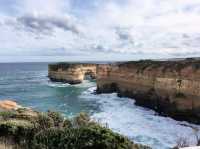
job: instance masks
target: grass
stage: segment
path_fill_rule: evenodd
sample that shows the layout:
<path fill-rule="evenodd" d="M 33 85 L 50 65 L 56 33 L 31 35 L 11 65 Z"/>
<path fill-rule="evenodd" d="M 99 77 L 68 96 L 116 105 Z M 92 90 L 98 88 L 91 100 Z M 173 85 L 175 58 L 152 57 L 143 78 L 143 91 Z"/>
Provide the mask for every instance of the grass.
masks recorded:
<path fill-rule="evenodd" d="M 57 71 L 58 69 L 67 70 L 70 68 L 77 68 L 83 66 L 92 66 L 97 64 L 84 63 L 74 62 L 75 63 L 65 62 L 60 62 L 62 63 L 49 64 L 49 70 L 53 71 Z"/>
<path fill-rule="evenodd" d="M 149 68 L 152 69 L 156 69 L 160 68 L 162 69 L 162 73 L 169 71 L 169 72 L 173 70 L 174 71 L 178 73 L 180 73 L 182 69 L 186 68 L 186 67 L 190 66 L 194 69 L 192 70 L 198 70 L 200 67 L 200 61 L 199 59 L 195 59 L 189 58 L 190 59 L 178 60 L 180 61 L 175 60 L 169 61 L 163 61 L 149 60 L 131 61 L 123 63 L 119 63 L 119 67 L 124 66 L 130 67 L 131 68 L 132 66 L 136 68 L 137 69 L 137 73 L 144 73 L 142 72 Z"/>

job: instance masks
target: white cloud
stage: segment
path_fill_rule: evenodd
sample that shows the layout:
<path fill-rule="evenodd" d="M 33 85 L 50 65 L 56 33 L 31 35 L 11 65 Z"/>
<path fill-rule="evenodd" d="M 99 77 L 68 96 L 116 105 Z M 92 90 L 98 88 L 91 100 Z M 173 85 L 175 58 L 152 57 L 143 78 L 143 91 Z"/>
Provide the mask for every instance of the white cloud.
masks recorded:
<path fill-rule="evenodd" d="M 127 28 L 129 29 L 126 34 L 131 40 L 129 45 L 126 40 L 123 47 L 121 47 L 119 51 L 128 52 L 132 52 L 137 51 L 139 47 L 141 51 L 146 51 L 147 54 L 150 50 L 153 52 L 162 54 L 163 49 L 167 49 L 172 48 L 175 54 L 178 50 L 180 54 L 184 54 L 186 50 L 180 50 L 183 49 L 192 50 L 196 51 L 197 46 L 196 48 L 193 44 L 197 42 L 193 37 L 198 35 L 200 32 L 200 28 L 198 27 L 200 24 L 200 15 L 199 17 L 200 9 L 200 1 L 176 0 L 163 1 L 155 0 L 146 0 L 138 1 L 134 0 L 130 0 L 124 5 L 119 5 L 113 2 L 107 3 L 103 10 L 99 11 L 98 17 L 96 17 L 97 22 L 107 22 L 103 24 L 107 27 L 117 26 L 119 28 Z M 190 39 L 190 43 L 186 46 L 184 43 L 183 34 L 188 34 Z"/>
<path fill-rule="evenodd" d="M 4 36 L 0 36 L 0 54 L 5 54 L 2 49 L 6 49 L 7 56 L 9 53 L 26 53 L 42 55 L 49 55 L 53 54 L 62 55 L 63 53 L 56 49 L 61 49 L 65 51 L 64 53 L 74 54 L 87 55 L 91 53 L 95 55 L 101 54 L 113 53 L 113 59 L 116 52 L 126 59 L 128 53 L 129 54 L 138 55 L 138 57 L 148 57 L 148 55 L 156 55 L 161 57 L 186 56 L 200 56 L 199 44 L 200 36 L 200 0 L 170 0 L 166 1 L 156 0 L 116 0 L 102 0 L 90 1 L 93 5 L 94 8 L 88 7 L 87 13 L 81 15 L 73 12 L 73 5 L 70 5 L 70 0 L 42 0 L 38 1 L 32 0 L 22 0 L 17 3 L 17 13 L 10 16 L 0 15 L 0 34 Z M 37 49 L 52 49 L 41 52 Z M 87 1 L 81 5 L 87 5 Z M 55 54 L 51 51 L 55 49 Z M 19 49 L 15 51 L 14 49 Z"/>

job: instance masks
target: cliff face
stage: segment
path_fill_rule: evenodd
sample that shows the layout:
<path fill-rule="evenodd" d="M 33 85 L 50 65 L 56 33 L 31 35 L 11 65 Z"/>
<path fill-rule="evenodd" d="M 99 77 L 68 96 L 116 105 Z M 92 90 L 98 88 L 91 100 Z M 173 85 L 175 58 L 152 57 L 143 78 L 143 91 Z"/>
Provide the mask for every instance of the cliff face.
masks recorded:
<path fill-rule="evenodd" d="M 84 79 L 84 78 L 88 76 L 92 78 L 92 79 L 96 78 L 96 64 L 88 64 L 70 63 L 59 63 L 57 64 L 53 64 L 49 65 L 48 71 L 49 75 L 48 73 L 49 78 L 53 81 L 58 81 L 65 82 L 70 84 L 74 84 L 81 83 Z"/>
<path fill-rule="evenodd" d="M 86 76 L 90 76 L 92 78 L 97 78 L 97 93 L 106 93 L 117 92 L 119 96 L 123 96 L 133 98 L 136 100 L 136 104 L 150 108 L 155 110 L 163 115 L 170 116 L 176 119 L 181 120 L 185 120 L 190 121 L 196 123 L 200 123 L 200 60 L 190 59 L 178 61 L 140 61 L 120 63 L 110 64 L 104 64 L 96 65 L 98 64 L 62 63 L 49 65 L 49 78 L 53 81 L 57 81 L 66 82 L 72 84 L 76 84 L 82 82 Z"/>
<path fill-rule="evenodd" d="M 155 110 L 161 114 L 170 116 L 179 120 L 185 120 L 190 121 L 196 123 L 200 123 L 200 60 L 184 60 L 182 61 L 143 61 L 133 62 L 119 63 L 107 65 L 97 65 L 97 93 L 104 93 L 117 92 L 119 96 L 131 97 L 135 99 L 137 105 L 141 105 Z"/>

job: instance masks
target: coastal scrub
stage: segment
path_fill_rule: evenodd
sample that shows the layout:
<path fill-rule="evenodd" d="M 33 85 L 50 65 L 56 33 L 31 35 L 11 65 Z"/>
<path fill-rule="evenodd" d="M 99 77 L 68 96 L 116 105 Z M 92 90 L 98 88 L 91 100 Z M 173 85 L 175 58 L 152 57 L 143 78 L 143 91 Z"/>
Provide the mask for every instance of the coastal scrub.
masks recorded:
<path fill-rule="evenodd" d="M 0 135 L 1 145 L 4 144 L 4 146 L 11 146 L 11 148 L 28 149 L 149 149 L 149 147 L 137 144 L 132 143 L 129 139 L 117 133 L 115 133 L 106 127 L 102 126 L 96 122 L 92 121 L 88 115 L 84 113 L 80 113 L 79 115 L 72 119 L 67 119 L 63 117 L 60 113 L 48 111 L 49 112 L 39 112 L 28 109 L 18 109 L 18 110 L 6 112 L 0 112 Z"/>

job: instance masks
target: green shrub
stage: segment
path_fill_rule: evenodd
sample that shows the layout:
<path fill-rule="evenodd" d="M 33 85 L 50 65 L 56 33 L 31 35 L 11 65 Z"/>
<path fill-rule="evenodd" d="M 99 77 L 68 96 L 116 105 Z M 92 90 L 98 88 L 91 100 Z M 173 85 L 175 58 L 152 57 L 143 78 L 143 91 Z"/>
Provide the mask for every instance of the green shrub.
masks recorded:
<path fill-rule="evenodd" d="M 0 117 L 4 120 L 8 120 L 10 118 L 14 118 L 15 114 L 15 112 L 13 111 L 4 111 L 0 112 Z"/>
<path fill-rule="evenodd" d="M 25 144 L 29 145 L 33 137 L 34 133 L 34 128 L 33 123 L 32 125 L 29 121 L 21 120 L 17 120 L 13 119 L 15 120 L 11 120 L 5 121 L 0 123 L 0 130 L 1 134 L 0 137 L 4 137 L 13 138 L 13 142 L 15 142 L 17 146 L 25 143 Z"/>
<path fill-rule="evenodd" d="M 64 130 L 63 129 L 55 128 L 48 128 L 50 129 L 43 130 L 36 134 L 34 138 L 33 144 L 33 148 L 39 148 L 37 149 L 42 148 L 40 149 L 46 148 L 51 149 L 55 149 L 60 147 L 61 140 L 64 134 Z"/>
<path fill-rule="evenodd" d="M 73 121 L 73 124 L 75 127 L 79 127 L 87 125 L 90 123 L 90 118 L 88 114 L 82 112 L 77 116 L 75 117 Z"/>
<path fill-rule="evenodd" d="M 64 119 L 65 118 L 61 115 L 62 114 L 58 112 L 48 111 L 47 114 L 49 117 L 53 119 L 55 127 L 56 126 L 57 127 L 61 125 L 63 123 Z"/>
<path fill-rule="evenodd" d="M 34 141 L 35 146 L 42 148 L 55 149 L 55 148 L 66 149 L 132 149 L 133 145 L 128 139 L 118 134 L 114 133 L 110 130 L 106 128 L 96 125 L 94 126 L 88 126 L 77 128 L 63 129 L 53 128 L 44 130 L 39 133 L 35 136 Z"/>
<path fill-rule="evenodd" d="M 101 126 L 95 122 L 92 122 L 87 114 L 81 113 L 73 119 L 64 119 L 59 113 L 55 112 L 49 112 L 45 113 L 38 113 L 37 118 L 33 121 L 29 119 L 13 118 L 8 117 L 9 119 L 5 121 L 0 121 L 0 138 L 10 138 L 14 142 L 16 147 L 20 147 L 22 149 L 149 149 L 144 146 L 135 144 L 134 144 L 125 137 L 113 132 L 109 129 Z M 20 112 L 24 115 L 24 111 Z M 32 113 L 34 116 L 35 118 L 35 113 Z"/>
<path fill-rule="evenodd" d="M 54 127 L 54 122 L 52 118 L 50 117 L 45 113 L 42 113 L 38 115 L 38 117 L 37 122 L 39 126 L 38 126 L 40 130 L 43 129 L 47 129 L 51 127 Z"/>
<path fill-rule="evenodd" d="M 72 128 L 73 126 L 72 122 L 68 119 L 65 119 L 63 123 L 63 127 L 66 128 Z"/>
<path fill-rule="evenodd" d="M 65 136 L 62 141 L 62 144 L 67 148 L 72 148 L 77 149 L 75 148 L 84 149 L 128 149 L 132 147 L 132 143 L 122 136 L 112 132 L 112 131 L 106 128 L 96 125 L 92 126 L 89 126 L 81 127 L 77 129 L 70 129 L 66 130 Z"/>

